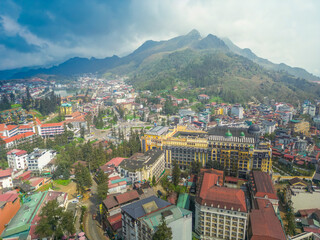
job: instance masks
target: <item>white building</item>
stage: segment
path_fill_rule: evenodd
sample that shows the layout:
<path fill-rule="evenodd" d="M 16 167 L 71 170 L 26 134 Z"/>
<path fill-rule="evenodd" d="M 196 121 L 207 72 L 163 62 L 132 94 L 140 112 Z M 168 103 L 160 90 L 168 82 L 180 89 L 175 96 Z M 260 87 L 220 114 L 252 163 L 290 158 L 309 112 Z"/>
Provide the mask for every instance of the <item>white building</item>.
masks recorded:
<path fill-rule="evenodd" d="M 237 104 L 235 105 L 231 108 L 231 115 L 232 115 L 239 118 L 240 119 L 244 118 L 243 117 L 243 114 L 244 110 L 242 106 Z"/>
<path fill-rule="evenodd" d="M 0 170 L 0 189 L 11 188 L 12 188 L 13 185 L 12 180 L 12 171 L 11 169 L 7 169 L 5 170 Z"/>
<path fill-rule="evenodd" d="M 35 171 L 42 171 L 53 158 L 55 157 L 56 153 L 56 152 L 52 150 L 40 149 L 34 149 L 34 151 L 28 155 L 28 170 Z"/>
<path fill-rule="evenodd" d="M 28 156 L 27 151 L 24 150 L 14 149 L 7 153 L 7 157 L 9 168 L 16 170 L 23 169 L 27 168 L 27 160 Z"/>
<path fill-rule="evenodd" d="M 316 112 L 316 106 L 312 104 L 308 101 L 306 102 L 302 105 L 301 112 L 303 114 L 308 114 L 313 117 L 315 116 Z"/>
<path fill-rule="evenodd" d="M 262 124 L 264 132 L 270 134 L 274 132 L 275 131 L 276 123 L 277 122 L 269 121 L 263 121 Z"/>

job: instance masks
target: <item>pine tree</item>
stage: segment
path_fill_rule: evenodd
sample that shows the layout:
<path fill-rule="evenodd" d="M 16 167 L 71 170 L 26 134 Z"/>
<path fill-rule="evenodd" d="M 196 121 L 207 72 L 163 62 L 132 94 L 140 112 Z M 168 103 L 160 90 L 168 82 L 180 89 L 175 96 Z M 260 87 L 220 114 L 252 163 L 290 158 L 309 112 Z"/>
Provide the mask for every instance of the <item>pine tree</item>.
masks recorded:
<path fill-rule="evenodd" d="M 177 163 L 176 162 L 175 160 L 173 163 L 172 178 L 173 183 L 175 186 L 179 186 L 178 185 L 180 181 L 181 173 L 181 171 Z"/>
<path fill-rule="evenodd" d="M 88 168 L 87 168 L 82 165 L 78 164 L 78 166 L 76 166 L 75 173 L 76 184 L 78 193 L 82 194 L 85 192 L 86 188 L 88 188 L 92 186 L 92 181 L 90 173 Z"/>
<path fill-rule="evenodd" d="M 70 235 L 75 233 L 75 229 L 73 221 L 73 217 L 72 213 L 68 211 L 64 211 L 62 207 L 59 207 L 57 200 L 53 200 L 48 202 L 42 209 L 40 215 L 40 219 L 36 227 L 36 233 L 40 238 L 51 237 L 54 239 L 61 239 L 65 235 Z"/>
<path fill-rule="evenodd" d="M 172 240 L 172 229 L 169 227 L 167 225 L 163 216 L 162 217 L 160 226 L 159 224 L 157 230 L 155 233 L 152 238 L 154 240 Z"/>

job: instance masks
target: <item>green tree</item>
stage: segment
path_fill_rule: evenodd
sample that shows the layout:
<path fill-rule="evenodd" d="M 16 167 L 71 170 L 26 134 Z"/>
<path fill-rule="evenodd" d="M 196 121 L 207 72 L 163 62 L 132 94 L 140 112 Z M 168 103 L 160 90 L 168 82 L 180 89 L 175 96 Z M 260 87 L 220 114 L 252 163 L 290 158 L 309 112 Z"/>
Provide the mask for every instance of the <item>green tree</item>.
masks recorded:
<path fill-rule="evenodd" d="M 172 181 L 175 186 L 177 186 L 179 184 L 181 175 L 181 171 L 177 163 L 176 162 L 175 160 L 173 163 L 172 177 Z"/>
<path fill-rule="evenodd" d="M 292 205 L 292 201 L 290 200 L 285 204 L 286 212 L 285 216 L 287 221 L 286 228 L 286 233 L 291 236 L 295 235 L 296 233 L 295 229 L 296 227 L 295 222 L 295 218 Z"/>
<path fill-rule="evenodd" d="M 42 209 L 40 215 L 40 220 L 36 228 L 36 233 L 40 238 L 51 237 L 54 239 L 61 239 L 65 235 L 70 235 L 75 233 L 75 229 L 73 221 L 73 217 L 72 213 L 68 211 L 64 211 L 62 207 L 59 207 L 57 200 L 53 200 L 48 202 Z"/>
<path fill-rule="evenodd" d="M 83 138 L 84 138 L 85 134 L 85 129 L 82 125 L 81 127 L 80 130 L 80 137 Z"/>
<path fill-rule="evenodd" d="M 90 188 L 92 185 L 92 181 L 89 169 L 79 163 L 75 170 L 75 175 L 77 190 L 78 193 L 82 194 L 85 192 L 86 188 Z"/>
<path fill-rule="evenodd" d="M 153 175 L 152 180 L 152 185 L 155 186 L 156 184 L 156 180 L 155 175 Z"/>
<path fill-rule="evenodd" d="M 172 240 L 172 229 L 169 227 L 167 225 L 163 216 L 162 215 L 161 223 L 162 224 L 158 225 L 157 230 L 153 236 L 152 239 L 155 240 Z"/>

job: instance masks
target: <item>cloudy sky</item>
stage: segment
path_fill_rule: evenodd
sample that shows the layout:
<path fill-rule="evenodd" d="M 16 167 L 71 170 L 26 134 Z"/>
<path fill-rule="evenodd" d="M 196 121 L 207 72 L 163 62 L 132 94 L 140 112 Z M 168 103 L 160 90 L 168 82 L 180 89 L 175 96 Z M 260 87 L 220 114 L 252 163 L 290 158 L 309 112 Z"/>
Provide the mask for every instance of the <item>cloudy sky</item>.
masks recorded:
<path fill-rule="evenodd" d="M 20 0 L 0 0 L 0 69 L 7 69 L 26 66 L 50 64 L 56 64 L 74 56 L 103 58 L 114 54 L 121 56 L 128 54 L 148 39 L 157 40 L 162 40 L 185 34 L 193 29 L 197 29 L 203 37 L 210 33 L 221 37 L 227 37 L 241 48 L 249 48 L 260 57 L 266 58 L 276 63 L 283 62 L 291 66 L 304 68 L 314 74 L 320 76 L 320 1 L 316 0 L 250 0 L 188 0 L 64 0 L 34 0 L 30 1 Z"/>

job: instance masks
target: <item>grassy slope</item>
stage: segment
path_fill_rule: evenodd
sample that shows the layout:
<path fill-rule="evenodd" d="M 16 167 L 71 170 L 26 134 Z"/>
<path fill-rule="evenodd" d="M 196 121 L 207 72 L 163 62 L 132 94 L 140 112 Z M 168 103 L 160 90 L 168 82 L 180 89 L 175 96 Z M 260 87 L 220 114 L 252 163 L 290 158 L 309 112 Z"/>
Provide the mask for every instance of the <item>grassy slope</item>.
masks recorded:
<path fill-rule="evenodd" d="M 213 96 L 218 96 L 229 102 L 241 102 L 250 100 L 252 96 L 261 100 L 265 96 L 276 99 L 280 101 L 286 101 L 296 103 L 305 99 L 315 99 L 320 93 L 319 86 L 306 81 L 291 76 L 285 73 L 265 70 L 265 69 L 245 58 L 231 53 L 215 51 L 196 51 L 189 49 L 185 49 L 164 54 L 155 54 L 145 59 L 136 70 L 131 75 L 131 80 L 138 88 L 156 90 L 165 89 L 169 89 L 176 85 L 180 81 L 194 88 L 205 88 L 205 92 Z"/>

